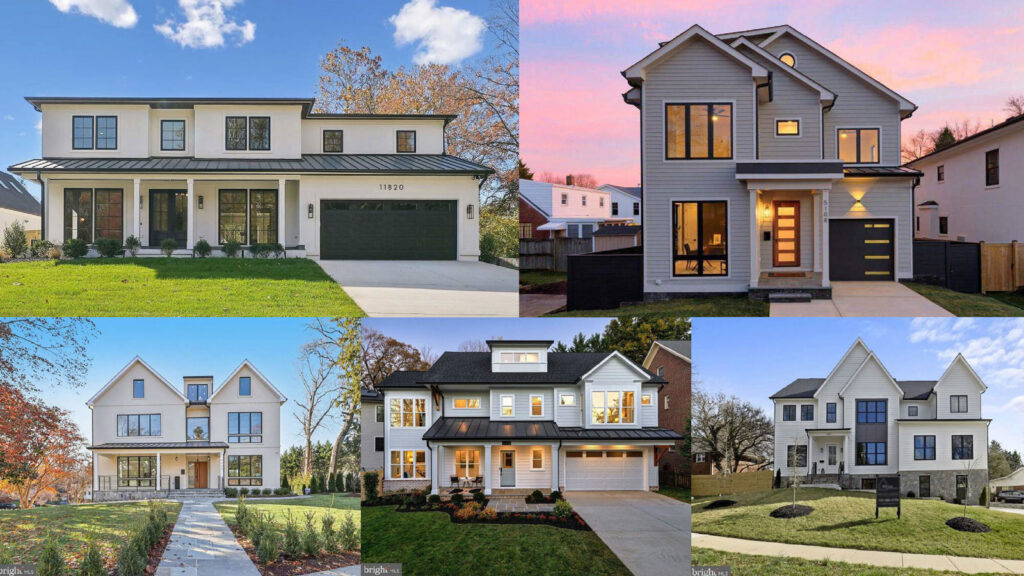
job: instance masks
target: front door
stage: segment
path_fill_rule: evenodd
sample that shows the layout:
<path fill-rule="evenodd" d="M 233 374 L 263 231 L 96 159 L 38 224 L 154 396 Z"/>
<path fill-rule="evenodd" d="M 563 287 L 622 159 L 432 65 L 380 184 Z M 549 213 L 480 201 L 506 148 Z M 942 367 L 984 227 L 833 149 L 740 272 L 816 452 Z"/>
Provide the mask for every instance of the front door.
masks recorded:
<path fill-rule="evenodd" d="M 500 452 L 500 487 L 514 487 L 516 484 L 515 457 L 515 451 L 509 450 Z"/>
<path fill-rule="evenodd" d="M 964 475 L 956 475 L 956 497 L 960 502 L 964 502 L 967 496 L 968 488 L 968 476 Z"/>
<path fill-rule="evenodd" d="M 188 462 L 189 476 L 189 488 L 208 488 L 208 474 L 209 462 L 204 461 Z"/>
<path fill-rule="evenodd" d="M 931 498 L 930 487 L 930 476 L 926 475 L 919 476 L 919 497 L 924 498 Z"/>
<path fill-rule="evenodd" d="M 826 473 L 830 474 L 834 474 L 838 473 L 838 445 L 830 444 L 827 447 L 827 458 Z"/>
<path fill-rule="evenodd" d="M 773 266 L 778 267 L 800 267 L 800 201 L 773 201 Z"/>
<path fill-rule="evenodd" d="M 176 240 L 180 248 L 186 249 L 187 231 L 187 192 L 183 190 L 150 190 L 149 197 L 149 246 L 159 247 L 164 240 L 170 238 Z"/>

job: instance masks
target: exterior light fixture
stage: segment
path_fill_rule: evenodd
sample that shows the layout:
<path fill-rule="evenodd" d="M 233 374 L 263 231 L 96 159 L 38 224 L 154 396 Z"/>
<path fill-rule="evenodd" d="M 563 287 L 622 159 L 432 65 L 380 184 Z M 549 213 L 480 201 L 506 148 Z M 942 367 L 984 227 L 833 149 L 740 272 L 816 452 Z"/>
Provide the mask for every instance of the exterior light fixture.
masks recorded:
<path fill-rule="evenodd" d="M 199 195 L 198 198 L 198 208 L 203 210 L 204 206 L 204 199 L 203 195 Z"/>
<path fill-rule="evenodd" d="M 310 219 L 314 218 L 314 205 L 313 203 L 309 203 L 307 207 L 307 217 Z"/>
<path fill-rule="evenodd" d="M 467 219 L 474 219 L 474 205 L 470 204 L 468 204 L 466 208 L 466 213 Z"/>

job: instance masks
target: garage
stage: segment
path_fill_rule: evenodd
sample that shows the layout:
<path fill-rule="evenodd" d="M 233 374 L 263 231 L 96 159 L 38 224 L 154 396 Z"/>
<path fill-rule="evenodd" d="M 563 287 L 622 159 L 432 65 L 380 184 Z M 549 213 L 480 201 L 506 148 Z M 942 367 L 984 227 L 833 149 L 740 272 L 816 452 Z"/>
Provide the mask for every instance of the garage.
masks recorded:
<path fill-rule="evenodd" d="M 644 463 L 643 452 L 639 450 L 587 450 L 573 451 L 566 451 L 565 466 L 565 490 L 645 490 L 643 477 Z"/>
<path fill-rule="evenodd" d="M 893 219 L 834 219 L 829 222 L 829 256 L 830 280 L 834 281 L 873 280 L 894 281 L 895 251 L 895 225 Z"/>
<path fill-rule="evenodd" d="M 457 256 L 457 201 L 437 200 L 404 201 L 400 200 L 322 200 L 320 216 L 320 258 L 326 260 L 455 260 Z"/>

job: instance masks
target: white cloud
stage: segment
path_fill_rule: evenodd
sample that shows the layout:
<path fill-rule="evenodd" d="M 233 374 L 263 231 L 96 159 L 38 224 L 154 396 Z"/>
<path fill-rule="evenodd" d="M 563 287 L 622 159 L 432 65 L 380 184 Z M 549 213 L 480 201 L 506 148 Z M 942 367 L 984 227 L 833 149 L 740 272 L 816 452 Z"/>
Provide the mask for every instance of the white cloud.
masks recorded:
<path fill-rule="evenodd" d="M 973 319 L 969 318 L 951 319 L 918 317 L 911 320 L 911 330 L 910 341 L 914 343 L 919 342 L 945 342 L 958 341 L 964 337 L 963 332 L 972 325 Z"/>
<path fill-rule="evenodd" d="M 167 21 L 153 27 L 159 33 L 184 47 L 197 48 L 208 48 L 224 46 L 227 37 L 235 37 L 237 44 L 241 45 L 253 41 L 255 37 L 256 24 L 246 19 L 240 24 L 226 15 L 226 10 L 242 2 L 242 0 L 178 0 L 179 5 L 186 16 L 186 22 Z"/>
<path fill-rule="evenodd" d="M 35 125 L 35 129 L 40 132 L 41 132 L 42 128 L 42 122 L 40 118 Z"/>
<path fill-rule="evenodd" d="M 138 21 L 138 17 L 132 5 L 126 0 L 49 0 L 61 13 L 68 13 L 75 11 L 85 15 L 93 17 L 119 28 L 133 28 Z"/>
<path fill-rule="evenodd" d="M 434 0 L 410 0 L 398 13 L 390 18 L 390 22 L 395 25 L 394 39 L 399 46 L 418 42 L 413 61 L 417 64 L 456 64 L 480 51 L 483 46 L 482 36 L 486 28 L 485 20 L 465 10 L 448 7 L 437 7 Z"/>
<path fill-rule="evenodd" d="M 979 322 L 972 319 L 938 319 L 916 318 L 911 323 L 910 341 L 938 343 L 943 346 L 935 351 L 937 357 L 944 362 L 950 361 L 961 352 L 988 385 L 1006 389 L 1020 388 L 1024 382 L 1024 319 L 996 319 Z"/>
<path fill-rule="evenodd" d="M 15 119 L 13 115 L 8 114 L 4 116 L 4 118 L 5 120 L 12 121 Z"/>

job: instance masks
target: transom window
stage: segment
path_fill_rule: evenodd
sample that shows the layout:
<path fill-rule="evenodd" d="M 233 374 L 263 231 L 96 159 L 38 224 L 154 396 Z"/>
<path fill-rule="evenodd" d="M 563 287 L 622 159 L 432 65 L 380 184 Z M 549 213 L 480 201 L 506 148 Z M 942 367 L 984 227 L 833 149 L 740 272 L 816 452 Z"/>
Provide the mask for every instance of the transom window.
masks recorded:
<path fill-rule="evenodd" d="M 118 466 L 117 477 L 118 487 L 155 487 L 158 473 L 155 456 L 119 456 L 117 462 Z"/>
<path fill-rule="evenodd" d="M 137 380 L 133 380 L 133 398 L 144 398 L 144 391 L 145 387 L 144 384 L 144 380 L 140 379 L 135 379 Z"/>
<path fill-rule="evenodd" d="M 228 417 L 228 443 L 262 443 L 262 412 L 229 412 Z"/>
<path fill-rule="evenodd" d="M 407 450 L 403 451 L 390 451 L 390 466 L 391 478 L 396 479 L 421 479 L 426 478 L 426 464 L 425 451 L 421 450 Z"/>
<path fill-rule="evenodd" d="M 560 394 L 560 405 L 565 406 L 576 406 L 576 398 L 575 394 Z"/>
<path fill-rule="evenodd" d="M 968 397 L 965 395 L 950 395 L 950 413 L 968 413 Z"/>
<path fill-rule="evenodd" d="M 838 156 L 843 162 L 863 164 L 880 162 L 880 141 L 878 128 L 853 128 L 838 130 Z"/>
<path fill-rule="evenodd" d="M 396 151 L 399 153 L 416 153 L 416 131 L 400 130 L 396 132 Z"/>
<path fill-rule="evenodd" d="M 206 402 L 208 398 L 208 384 L 188 384 L 187 389 L 187 395 L 190 402 Z"/>
<path fill-rule="evenodd" d="M 535 470 L 543 468 L 544 453 L 543 449 L 538 449 L 536 448 L 531 450 L 531 468 Z"/>
<path fill-rule="evenodd" d="M 188 417 L 186 420 L 186 440 L 191 441 L 201 441 L 210 439 L 209 432 L 209 417 Z"/>
<path fill-rule="evenodd" d="M 185 136 L 186 124 L 184 120 L 161 120 L 161 150 L 166 151 L 185 151 Z"/>
<path fill-rule="evenodd" d="M 457 476 L 464 478 L 474 478 L 480 474 L 479 464 L 480 460 L 478 450 L 456 450 L 455 455 L 455 472 Z"/>
<path fill-rule="evenodd" d="M 535 352 L 500 352 L 500 361 L 503 363 L 535 363 L 539 362 L 539 354 Z"/>
<path fill-rule="evenodd" d="M 592 418 L 591 422 L 595 424 L 605 424 L 634 423 L 635 400 L 633 391 L 594 391 L 591 398 Z"/>
<path fill-rule="evenodd" d="M 255 116 L 251 117 L 241 116 L 227 116 L 226 121 L 226 128 L 225 149 L 231 151 L 269 151 L 271 147 L 271 118 L 264 116 Z"/>
<path fill-rule="evenodd" d="M 262 486 L 262 455 L 246 455 L 242 456 L 228 455 L 228 486 Z"/>
<path fill-rule="evenodd" d="M 91 244 L 101 238 L 112 238 L 119 242 L 123 241 L 123 189 L 94 189 L 68 188 L 64 191 L 64 241 L 76 238 Z"/>
<path fill-rule="evenodd" d="M 510 395 L 504 395 L 500 397 L 500 413 L 502 417 L 513 417 L 515 412 L 514 403 L 514 396 Z"/>
<path fill-rule="evenodd" d="M 995 186 L 999 184 L 999 149 L 986 151 L 985 160 L 985 166 L 986 170 L 985 183 L 986 186 Z"/>
<path fill-rule="evenodd" d="M 395 398 L 390 400 L 390 427 L 421 427 L 425 426 L 426 418 L 426 400 L 422 398 Z"/>
<path fill-rule="evenodd" d="M 883 400 L 857 400 L 857 423 L 883 423 L 887 422 L 886 407 L 887 409 L 887 401 Z"/>
<path fill-rule="evenodd" d="M 251 396 L 251 377 L 239 377 L 239 396 Z"/>
<path fill-rule="evenodd" d="M 104 150 L 117 150 L 117 116 L 72 116 L 73 125 L 72 136 L 72 148 L 76 150 L 87 150 L 91 149 Z"/>
<path fill-rule="evenodd" d="M 727 204 L 723 201 L 711 202 L 673 202 L 673 276 L 724 276 L 728 274 L 727 227 Z"/>
<path fill-rule="evenodd" d="M 793 54 L 788 52 L 784 52 L 779 56 L 779 60 L 785 64 L 791 67 L 795 67 L 796 63 L 796 58 Z"/>
<path fill-rule="evenodd" d="M 807 464 L 807 445 L 801 445 L 795 446 L 790 444 L 787 448 L 787 467 L 793 468 L 794 467 L 805 467 Z"/>
<path fill-rule="evenodd" d="M 474 397 L 468 397 L 466 398 L 457 398 L 453 399 L 453 407 L 457 409 L 480 409 L 480 398 Z"/>
<path fill-rule="evenodd" d="M 775 122 L 776 128 L 774 133 L 778 136 L 800 136 L 800 119 L 786 119 L 784 120 L 776 120 Z"/>
<path fill-rule="evenodd" d="M 530 395 L 531 416 L 536 417 L 543 416 L 543 395 Z"/>
<path fill-rule="evenodd" d="M 117 437 L 144 436 L 159 436 L 162 434 L 161 425 L 161 414 L 131 414 L 129 415 L 117 415 Z"/>
<path fill-rule="evenodd" d="M 974 458 L 973 453 L 973 436 L 969 435 L 952 435 L 952 460 L 971 460 Z"/>
<path fill-rule="evenodd" d="M 919 435 L 914 437 L 914 460 L 935 460 L 935 435 Z"/>
<path fill-rule="evenodd" d="M 861 442 L 857 443 L 856 462 L 857 465 L 886 465 L 887 461 L 886 446 L 886 442 Z"/>
<path fill-rule="evenodd" d="M 732 105 L 723 103 L 700 103 L 698 104 L 666 104 L 665 119 L 665 127 L 666 159 L 732 159 Z"/>
<path fill-rule="evenodd" d="M 343 130 L 323 130 L 323 153 L 343 153 Z"/>

